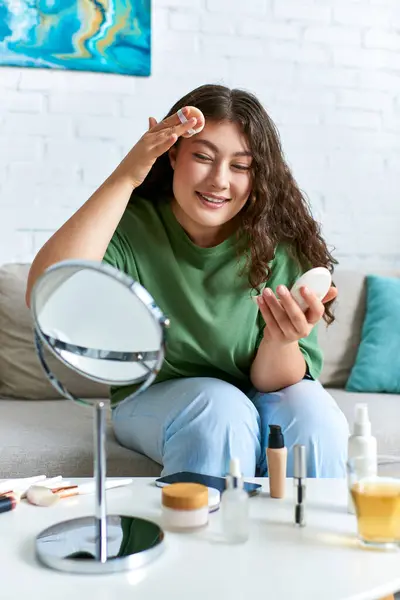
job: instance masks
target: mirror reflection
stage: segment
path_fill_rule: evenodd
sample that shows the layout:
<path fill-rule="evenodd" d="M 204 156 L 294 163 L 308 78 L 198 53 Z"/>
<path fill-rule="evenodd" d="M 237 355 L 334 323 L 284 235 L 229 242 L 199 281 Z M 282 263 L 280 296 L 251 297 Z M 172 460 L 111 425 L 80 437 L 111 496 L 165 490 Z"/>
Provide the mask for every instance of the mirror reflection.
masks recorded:
<path fill-rule="evenodd" d="M 164 535 L 161 529 L 157 524 L 142 518 L 124 516 L 111 515 L 107 516 L 107 533 L 108 561 L 120 557 L 130 557 L 155 548 L 163 542 Z M 95 560 L 95 525 L 93 517 L 83 517 L 75 522 L 73 532 L 71 528 L 71 522 L 67 521 L 53 526 L 42 532 L 38 537 L 38 554 L 51 552 L 54 557 L 70 559 L 82 559 Z"/>
<path fill-rule="evenodd" d="M 144 380 L 154 371 L 158 369 L 162 358 L 163 334 L 159 311 L 148 293 L 138 284 L 131 284 L 130 280 L 107 265 L 96 264 L 78 265 L 60 263 L 49 270 L 37 283 L 32 299 L 32 309 L 40 337 L 63 362 L 90 378 L 102 382 L 121 385 Z"/>

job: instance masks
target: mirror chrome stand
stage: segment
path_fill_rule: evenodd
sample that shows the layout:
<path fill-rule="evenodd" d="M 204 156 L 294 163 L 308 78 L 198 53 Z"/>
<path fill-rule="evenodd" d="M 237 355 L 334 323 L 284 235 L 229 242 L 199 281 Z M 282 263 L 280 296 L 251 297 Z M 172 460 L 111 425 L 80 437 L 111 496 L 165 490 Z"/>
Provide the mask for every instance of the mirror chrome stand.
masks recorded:
<path fill-rule="evenodd" d="M 107 537 L 105 483 L 106 483 L 106 462 L 105 439 L 105 406 L 104 402 L 98 402 L 95 407 L 94 434 L 95 449 L 94 460 L 94 471 L 96 500 L 95 515 L 96 523 L 97 539 L 95 558 L 102 563 L 105 563 L 107 559 Z"/>
<path fill-rule="evenodd" d="M 100 400 L 94 407 L 94 467 L 95 489 L 95 517 L 82 517 L 59 523 L 48 528 L 38 535 L 36 541 L 36 553 L 39 560 L 48 567 L 65 572 L 96 574 L 125 571 L 139 568 L 156 558 L 164 549 L 164 535 L 162 530 L 157 524 L 147 520 L 130 516 L 116 515 L 106 515 L 106 451 L 105 447 L 106 435 L 106 404 Z M 50 381 L 61 395 L 80 404 L 85 403 L 69 392 L 53 374 L 44 359 L 42 341 L 35 330 L 35 345 L 40 362 Z"/>

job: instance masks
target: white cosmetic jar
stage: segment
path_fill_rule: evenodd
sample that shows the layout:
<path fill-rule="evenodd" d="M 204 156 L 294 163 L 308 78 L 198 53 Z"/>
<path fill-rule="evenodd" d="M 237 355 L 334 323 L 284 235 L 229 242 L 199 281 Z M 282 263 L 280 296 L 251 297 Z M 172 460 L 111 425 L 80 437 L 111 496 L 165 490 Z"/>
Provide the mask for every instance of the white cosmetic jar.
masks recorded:
<path fill-rule="evenodd" d="M 164 529 L 171 531 L 187 532 L 192 531 L 207 525 L 209 512 L 208 499 L 208 488 L 200 484 L 192 483 L 175 483 L 162 488 L 162 525 Z"/>

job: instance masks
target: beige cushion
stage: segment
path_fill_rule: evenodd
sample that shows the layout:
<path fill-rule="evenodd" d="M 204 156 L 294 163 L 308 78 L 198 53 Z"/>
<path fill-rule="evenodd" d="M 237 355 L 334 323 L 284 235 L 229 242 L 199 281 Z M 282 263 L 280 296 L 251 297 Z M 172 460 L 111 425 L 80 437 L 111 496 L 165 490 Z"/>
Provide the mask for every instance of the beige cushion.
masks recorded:
<path fill-rule="evenodd" d="M 338 295 L 334 310 L 335 322 L 327 328 L 324 321 L 319 324 L 319 341 L 324 354 L 324 367 L 320 379 L 322 384 L 330 387 L 339 388 L 344 387 L 354 363 L 361 335 L 361 331 L 365 313 L 365 276 L 355 271 L 337 271 L 334 275 L 334 281 L 338 290 Z"/>
<path fill-rule="evenodd" d="M 26 264 L 10 264 L 0 267 L 0 397 L 27 399 L 51 399 L 60 398 L 58 393 L 48 381 L 37 358 L 33 341 L 33 325 L 30 311 L 25 304 L 25 293 L 27 278 L 30 266 Z M 108 397 L 108 387 L 88 380 L 76 374 L 54 358 L 45 354 L 50 367 L 71 392 L 83 398 L 96 397 Z"/>
<path fill-rule="evenodd" d="M 335 322 L 327 328 L 322 321 L 319 326 L 319 341 L 324 354 L 324 367 L 320 380 L 323 385 L 335 388 L 344 388 L 356 359 L 358 348 L 360 342 L 366 307 L 366 285 L 365 274 L 357 271 L 342 270 L 338 269 L 334 275 L 334 281 L 338 289 L 338 295 L 335 310 Z M 374 269 L 373 274 L 392 276 L 400 276 L 400 271 L 383 271 L 378 273 Z"/>

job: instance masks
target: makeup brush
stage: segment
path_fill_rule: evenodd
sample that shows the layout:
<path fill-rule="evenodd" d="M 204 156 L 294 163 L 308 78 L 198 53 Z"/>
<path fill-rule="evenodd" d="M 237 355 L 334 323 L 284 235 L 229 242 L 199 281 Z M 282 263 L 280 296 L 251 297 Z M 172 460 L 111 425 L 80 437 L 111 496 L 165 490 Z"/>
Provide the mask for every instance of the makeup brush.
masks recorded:
<path fill-rule="evenodd" d="M 27 498 L 27 493 L 30 487 L 34 485 L 38 487 L 43 487 L 52 489 L 59 487 L 66 487 L 71 485 L 70 481 L 63 480 L 62 476 L 58 476 L 51 478 L 46 478 L 46 479 L 33 484 L 31 484 L 22 490 L 18 490 L 21 495 L 21 499 Z"/>
<path fill-rule="evenodd" d="M 27 496 L 28 502 L 37 506 L 43 506 L 48 507 L 57 503 L 61 498 L 65 498 L 80 495 L 92 494 L 95 493 L 95 482 L 90 482 L 77 485 L 58 487 L 52 489 L 44 487 L 40 485 L 34 485 L 29 488 L 27 492 Z M 123 479 L 109 480 L 105 483 L 106 490 L 109 489 L 125 486 L 131 484 L 134 479 L 128 478 Z"/>
<path fill-rule="evenodd" d="M 5 480 L 0 482 L 0 494 L 5 493 L 11 490 L 18 490 L 21 494 L 25 490 L 30 486 L 39 482 L 46 480 L 46 475 L 40 475 L 36 476 L 22 478 L 18 478 Z"/>
<path fill-rule="evenodd" d="M 33 485 L 38 486 L 52 488 L 60 487 L 60 483 L 62 480 L 62 476 L 55 476 L 57 477 L 40 479 L 36 481 L 36 478 L 29 478 L 26 480 L 22 480 L 15 484 L 15 480 L 11 480 L 11 487 L 6 490 L 4 485 L 3 488 L 0 488 L 0 494 L 5 494 L 14 493 L 18 498 L 22 499 L 26 498 L 28 489 Z M 71 485 L 69 481 L 63 481 L 63 487 Z"/>

